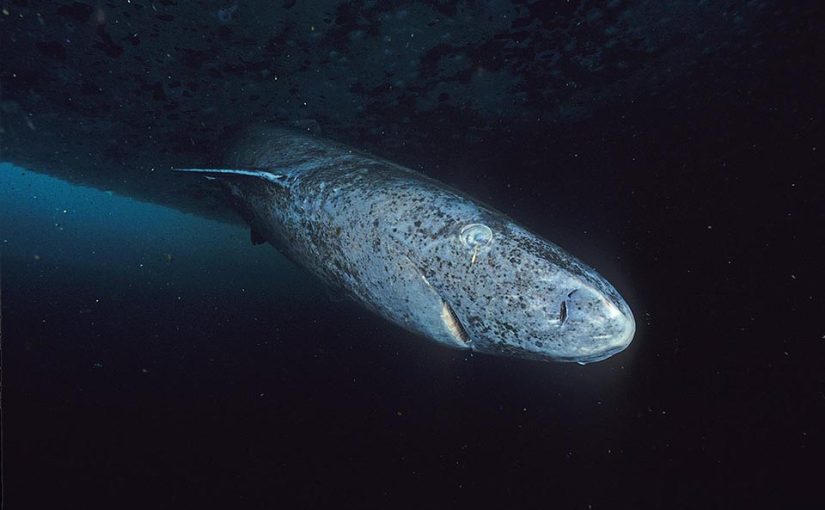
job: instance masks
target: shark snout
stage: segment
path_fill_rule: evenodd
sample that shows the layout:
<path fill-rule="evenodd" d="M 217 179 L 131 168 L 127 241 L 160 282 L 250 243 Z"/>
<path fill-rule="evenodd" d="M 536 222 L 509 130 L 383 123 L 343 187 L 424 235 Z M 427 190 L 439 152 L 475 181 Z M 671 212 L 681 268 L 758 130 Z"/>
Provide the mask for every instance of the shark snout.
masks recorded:
<path fill-rule="evenodd" d="M 570 340 L 570 351 L 569 360 L 581 363 L 588 363 L 603 360 L 625 349 L 631 342 L 635 333 L 635 320 L 629 307 L 621 298 L 613 299 L 590 287 L 580 287 L 569 292 L 561 308 L 565 319 L 562 323 L 562 328 L 568 330 L 567 334 Z"/>

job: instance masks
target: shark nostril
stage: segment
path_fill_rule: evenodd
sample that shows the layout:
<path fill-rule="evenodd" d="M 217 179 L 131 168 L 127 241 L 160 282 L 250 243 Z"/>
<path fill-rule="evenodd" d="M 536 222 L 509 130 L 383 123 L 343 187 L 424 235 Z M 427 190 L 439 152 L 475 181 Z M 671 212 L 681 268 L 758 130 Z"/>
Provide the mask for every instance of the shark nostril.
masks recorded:
<path fill-rule="evenodd" d="M 566 301 L 562 301 L 560 307 L 559 314 L 559 318 L 560 324 L 564 324 L 568 316 L 567 303 Z"/>

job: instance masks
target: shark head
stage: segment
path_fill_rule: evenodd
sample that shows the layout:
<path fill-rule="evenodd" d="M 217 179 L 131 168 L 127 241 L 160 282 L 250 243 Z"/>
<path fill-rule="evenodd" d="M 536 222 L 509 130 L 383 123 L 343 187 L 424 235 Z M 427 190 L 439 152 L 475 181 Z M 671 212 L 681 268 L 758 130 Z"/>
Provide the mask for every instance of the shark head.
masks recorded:
<path fill-rule="evenodd" d="M 540 360 L 587 363 L 603 360 L 623 350 L 631 343 L 635 330 L 634 317 L 628 305 L 611 284 L 590 268 L 554 244 L 531 233 L 509 220 L 490 215 L 452 224 L 422 258 L 424 271 L 450 310 L 442 317 L 449 330 L 470 349 L 480 352 Z"/>

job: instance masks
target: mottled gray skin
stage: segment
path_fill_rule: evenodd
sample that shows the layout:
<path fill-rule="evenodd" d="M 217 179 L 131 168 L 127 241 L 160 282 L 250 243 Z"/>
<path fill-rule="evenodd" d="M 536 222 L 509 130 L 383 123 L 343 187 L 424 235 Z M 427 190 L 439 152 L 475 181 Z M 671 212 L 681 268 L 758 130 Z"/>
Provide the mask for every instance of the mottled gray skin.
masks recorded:
<path fill-rule="evenodd" d="M 225 182 L 241 213 L 261 237 L 332 286 L 344 290 L 362 305 L 404 328 L 450 346 L 487 353 L 535 359 L 586 363 L 601 360 L 624 349 L 631 342 L 636 325 L 629 307 L 612 286 L 597 273 L 555 245 L 527 231 L 507 217 L 434 180 L 390 162 L 354 151 L 341 145 L 286 130 L 258 128 L 230 153 L 228 170 L 191 169 Z"/>

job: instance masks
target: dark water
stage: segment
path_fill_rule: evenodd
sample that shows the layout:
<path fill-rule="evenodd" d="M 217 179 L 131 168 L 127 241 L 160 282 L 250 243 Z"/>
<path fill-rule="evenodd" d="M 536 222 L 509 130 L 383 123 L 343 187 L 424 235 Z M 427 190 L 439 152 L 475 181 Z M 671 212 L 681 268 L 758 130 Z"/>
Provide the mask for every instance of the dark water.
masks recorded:
<path fill-rule="evenodd" d="M 460 508 L 470 503 L 507 508 L 695 508 L 818 507 L 825 440 L 825 323 L 823 319 L 823 100 L 816 81 L 816 45 L 789 30 L 763 58 L 737 67 L 700 66 L 655 94 L 602 107 L 581 119 L 533 133 L 529 139 L 503 138 L 469 151 L 447 139 L 432 149 L 395 150 L 399 158 L 497 207 L 597 268 L 627 299 L 637 318 L 637 336 L 628 350 L 601 363 L 584 366 L 523 361 L 446 350 L 411 335 L 334 296 L 269 246 L 252 246 L 247 230 L 63 181 L 6 164 L 0 165 L 0 239 L 2 243 L 3 485 L 6 508 L 241 508 L 370 507 Z"/>

